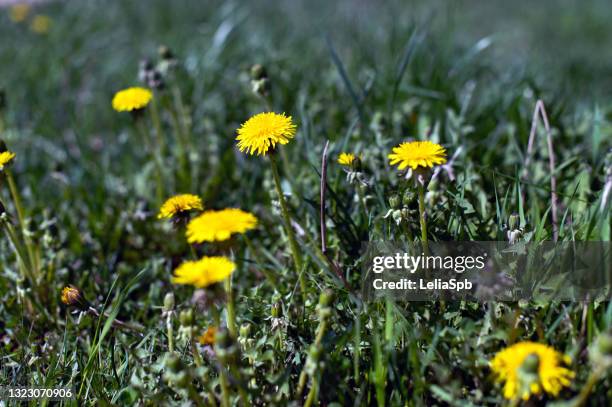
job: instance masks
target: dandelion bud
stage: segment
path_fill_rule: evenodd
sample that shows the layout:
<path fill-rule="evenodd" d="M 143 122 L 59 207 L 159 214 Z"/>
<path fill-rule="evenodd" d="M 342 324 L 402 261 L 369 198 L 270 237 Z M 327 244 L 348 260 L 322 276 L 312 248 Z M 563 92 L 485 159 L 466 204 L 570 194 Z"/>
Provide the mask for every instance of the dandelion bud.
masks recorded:
<path fill-rule="evenodd" d="M 609 357 L 612 357 L 612 335 L 608 333 L 604 333 L 599 336 L 599 337 L 597 341 L 598 350 L 603 354 Z"/>
<path fill-rule="evenodd" d="M 84 298 L 80 289 L 72 285 L 63 288 L 61 295 L 61 299 L 62 303 L 68 306 L 72 306 L 77 307 L 81 309 L 88 309 L 88 303 Z"/>
<path fill-rule="evenodd" d="M 174 59 L 174 55 L 170 48 L 168 46 L 162 45 L 158 47 L 158 54 L 161 59 L 166 60 L 170 60 Z"/>
<path fill-rule="evenodd" d="M 274 303 L 272 306 L 271 312 L 271 316 L 274 318 L 279 318 L 282 314 L 282 309 L 280 303 Z"/>
<path fill-rule="evenodd" d="M 242 337 L 249 337 L 251 332 L 251 324 L 247 323 L 245 323 L 241 325 L 239 331 L 239 335 Z"/>
<path fill-rule="evenodd" d="M 173 293 L 169 293 L 165 295 L 163 304 L 163 311 L 165 312 L 169 312 L 173 310 L 175 306 L 175 298 Z"/>
<path fill-rule="evenodd" d="M 389 204 L 392 209 L 398 209 L 400 205 L 400 197 L 397 195 L 392 195 L 389 199 Z"/>
<path fill-rule="evenodd" d="M 515 230 L 519 228 L 519 226 L 520 218 L 518 214 L 514 213 L 510 215 L 509 218 L 508 222 L 509 230 Z"/>
<path fill-rule="evenodd" d="M 415 200 L 416 196 L 416 195 L 413 190 L 409 189 L 406 189 L 402 197 L 402 203 L 404 206 L 408 206 Z"/>
<path fill-rule="evenodd" d="M 175 353 L 168 353 L 167 355 L 166 353 L 165 364 L 166 368 L 171 372 L 175 373 L 179 372 L 183 369 L 183 365 L 181 360 L 179 356 Z"/>
<path fill-rule="evenodd" d="M 194 322 L 194 317 L 192 308 L 181 312 L 179 318 L 180 324 L 185 327 L 187 327 L 192 326 Z"/>
<path fill-rule="evenodd" d="M 319 303 L 319 305 L 324 306 L 329 306 L 332 301 L 334 297 L 334 293 L 331 289 L 327 289 L 320 294 Z"/>
<path fill-rule="evenodd" d="M 267 72 L 264 66 L 260 64 L 255 64 L 251 67 L 250 71 L 251 79 L 256 80 L 265 79 L 263 78 L 268 78 Z"/>

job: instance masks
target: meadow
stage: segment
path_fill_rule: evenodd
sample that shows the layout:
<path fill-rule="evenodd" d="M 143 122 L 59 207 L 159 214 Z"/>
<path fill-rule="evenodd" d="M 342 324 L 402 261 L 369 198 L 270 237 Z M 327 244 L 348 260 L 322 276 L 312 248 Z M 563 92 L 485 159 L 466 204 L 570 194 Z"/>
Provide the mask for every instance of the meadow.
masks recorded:
<path fill-rule="evenodd" d="M 93 1 L 50 1 L 0 9 L 0 387 L 70 388 L 75 396 L 60 405 L 497 406 L 610 406 L 612 398 L 612 308 L 608 295 L 583 301 L 432 301 L 366 300 L 363 296 L 364 245 L 374 242 L 504 241 L 513 243 L 610 241 L 612 176 L 612 27 L 612 10 L 605 0 L 528 2 L 366 1 Z M 410 141 L 431 142 L 418 146 L 428 159 L 413 155 L 415 143 L 398 152 L 393 148 Z M 0 406 L 19 404 L 0 395 Z M 39 400 L 30 404 L 54 405 L 55 401 Z"/>

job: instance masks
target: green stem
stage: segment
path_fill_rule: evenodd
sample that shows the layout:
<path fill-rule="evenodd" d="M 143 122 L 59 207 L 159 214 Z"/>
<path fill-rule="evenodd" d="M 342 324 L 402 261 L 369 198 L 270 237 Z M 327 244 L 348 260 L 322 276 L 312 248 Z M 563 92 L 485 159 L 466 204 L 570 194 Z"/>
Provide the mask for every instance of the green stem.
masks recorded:
<path fill-rule="evenodd" d="M 26 227 L 25 222 L 25 218 L 22 204 L 16 186 L 13 176 L 10 170 L 5 169 L 6 177 L 11 195 L 17 214 L 18 219 L 21 229 L 25 231 Z"/>
<path fill-rule="evenodd" d="M 155 130 L 155 141 L 160 155 L 162 158 L 165 154 L 165 143 L 164 138 L 162 133 L 162 129 L 159 112 L 159 109 L 156 98 L 153 98 L 152 102 L 151 117 Z"/>
<path fill-rule="evenodd" d="M 152 146 L 146 129 L 142 120 L 137 120 L 137 127 L 145 143 L 149 148 L 151 154 L 152 154 L 155 167 L 156 175 L 156 200 L 159 206 L 163 202 L 164 194 L 163 169 L 162 171 L 161 157 L 159 149 L 159 145 Z"/>
<path fill-rule="evenodd" d="M 427 229 L 427 216 L 425 208 L 424 196 L 425 196 L 424 186 L 420 182 L 418 185 L 418 198 L 420 218 L 421 234 L 421 239 L 425 256 L 429 254 L 428 240 Z"/>
<path fill-rule="evenodd" d="M 583 387 L 575 402 L 572 405 L 572 407 L 580 407 L 585 405 L 592 390 L 595 385 L 599 380 L 604 371 L 603 367 L 598 367 L 594 370 L 593 370 L 588 379 L 586 384 Z"/>
<path fill-rule="evenodd" d="M 226 311 L 227 313 L 227 324 L 228 330 L 233 339 L 237 338 L 236 316 L 235 311 L 235 304 L 234 304 L 232 287 L 231 278 L 231 274 L 224 282 L 224 287 L 226 292 L 227 300 L 227 307 Z"/>
<path fill-rule="evenodd" d="M 16 233 L 14 229 L 11 224 L 7 221 L 3 221 L 4 226 L 7 234 L 14 248 L 18 258 L 23 278 L 28 279 L 32 281 L 34 277 L 33 276 L 30 270 L 28 260 L 23 248 L 20 243 Z"/>
<path fill-rule="evenodd" d="M 222 407 L 230 407 L 230 395 L 229 382 L 226 371 L 224 366 L 219 363 L 219 374 L 220 382 L 222 397 L 221 403 Z M 220 316 L 219 312 L 214 305 L 210 307 L 213 318 L 216 327 L 220 328 Z"/>
<path fill-rule="evenodd" d="M 19 223 L 27 253 L 28 266 L 32 275 L 32 278 L 35 278 L 35 273 L 37 273 L 35 250 L 32 242 L 27 233 L 27 224 L 26 226 L 23 206 L 13 176 L 10 170 L 6 169 L 5 172 L 11 196 L 16 210 Z M 36 284 L 36 280 L 32 279 L 32 284 Z"/>
<path fill-rule="evenodd" d="M 166 323 L 167 331 L 168 342 L 169 352 L 173 353 L 174 351 L 174 336 L 173 329 L 172 312 L 168 312 Z"/>
<path fill-rule="evenodd" d="M 287 206 L 282 189 L 276 159 L 273 152 L 270 157 L 271 166 L 276 189 L 281 208 L 282 215 L 285 225 L 285 230 L 289 241 L 290 249 L 291 250 L 296 270 L 299 276 L 301 289 L 304 296 L 306 295 L 306 282 L 304 274 L 302 272 L 302 262 L 299 250 L 291 223 L 289 212 Z"/>

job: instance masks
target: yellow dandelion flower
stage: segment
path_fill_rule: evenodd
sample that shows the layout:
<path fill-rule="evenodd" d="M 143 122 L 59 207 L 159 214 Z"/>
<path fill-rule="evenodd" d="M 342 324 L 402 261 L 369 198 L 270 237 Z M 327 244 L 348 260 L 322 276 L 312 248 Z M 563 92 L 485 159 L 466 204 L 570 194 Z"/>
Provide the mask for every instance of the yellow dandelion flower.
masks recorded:
<path fill-rule="evenodd" d="M 342 165 L 347 166 L 348 166 L 352 165 L 356 158 L 355 154 L 350 153 L 346 153 L 342 152 L 338 157 L 337 162 Z"/>
<path fill-rule="evenodd" d="M 51 26 L 51 18 L 45 15 L 35 15 L 30 25 L 30 30 L 38 34 L 46 34 L 49 30 Z"/>
<path fill-rule="evenodd" d="M 153 93 L 148 89 L 140 87 L 131 87 L 120 91 L 115 94 L 112 101 L 112 105 L 113 109 L 119 112 L 140 110 L 146 107 L 150 102 L 153 97 Z"/>
<path fill-rule="evenodd" d="M 25 21 L 29 14 L 32 7 L 29 4 L 21 3 L 13 5 L 10 9 L 10 18 L 12 22 L 19 23 Z"/>
<path fill-rule="evenodd" d="M 202 213 L 202 214 L 191 220 L 187 227 L 187 239 L 189 243 L 197 243 L 221 241 L 229 239 L 233 233 L 243 233 L 254 228 L 257 224 L 257 219 L 253 214 L 234 208 L 230 208 L 217 211 L 213 210 L 209 210 Z"/>
<path fill-rule="evenodd" d="M 241 152 L 245 151 L 249 154 L 265 155 L 272 147 L 272 149 L 278 144 L 286 144 L 295 136 L 296 130 L 296 125 L 292 123 L 292 118 L 284 114 L 279 114 L 272 112 L 258 114 L 252 117 L 243 124 L 238 130 L 236 139 L 238 142 L 238 147 Z"/>
<path fill-rule="evenodd" d="M 183 215 L 193 210 L 203 210 L 203 206 L 201 198 L 192 194 L 180 194 L 167 199 L 162 205 L 158 215 L 158 219 L 168 219 Z"/>
<path fill-rule="evenodd" d="M 9 151 L 2 151 L 4 152 L 0 152 L 0 171 L 4 169 L 4 166 L 8 164 L 14 159 L 15 155 L 15 154 Z"/>
<path fill-rule="evenodd" d="M 68 306 L 73 306 L 85 309 L 88 305 L 86 300 L 84 298 L 82 293 L 80 289 L 72 285 L 63 288 L 61 294 L 60 298 L 62 303 Z"/>
<path fill-rule="evenodd" d="M 429 168 L 437 165 L 446 163 L 446 150 L 438 144 L 428 141 L 414 141 L 400 144 L 392 149 L 392 153 L 388 155 L 391 165 L 398 165 L 398 170 L 403 170 L 410 166 L 414 171 L 418 167 Z"/>
<path fill-rule="evenodd" d="M 207 328 L 207 329 L 199 338 L 199 340 L 200 344 L 205 345 L 212 345 L 215 343 L 215 339 L 217 331 L 217 327 L 211 326 Z"/>
<path fill-rule="evenodd" d="M 223 281 L 233 273 L 236 267 L 234 263 L 226 257 L 204 257 L 197 261 L 184 261 L 174 272 L 172 282 L 176 284 L 183 284 L 192 285 L 198 288 L 203 288 L 216 283 Z"/>
<path fill-rule="evenodd" d="M 557 396 L 562 389 L 569 386 L 575 374 L 562 364 L 569 364 L 569 358 L 558 352 L 553 348 L 543 344 L 531 342 L 520 342 L 498 352 L 489 364 L 498 382 L 503 384 L 503 395 L 506 399 L 513 400 L 519 398 L 526 400 L 533 394 L 538 394 L 543 391 L 553 396 Z"/>

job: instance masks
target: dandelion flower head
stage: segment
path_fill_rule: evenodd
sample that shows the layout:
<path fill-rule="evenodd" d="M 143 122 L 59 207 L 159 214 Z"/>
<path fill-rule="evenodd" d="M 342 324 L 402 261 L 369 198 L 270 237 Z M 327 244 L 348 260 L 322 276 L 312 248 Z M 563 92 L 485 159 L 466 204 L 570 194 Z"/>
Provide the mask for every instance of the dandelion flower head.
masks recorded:
<path fill-rule="evenodd" d="M 63 288 L 61 294 L 60 298 L 62 303 L 68 306 L 75 306 L 81 308 L 86 308 L 87 304 L 84 298 L 80 289 L 72 285 Z"/>
<path fill-rule="evenodd" d="M 128 111 L 133 111 L 142 109 L 148 105 L 153 97 L 153 93 L 148 89 L 140 87 L 131 87 L 120 91 L 115 94 L 112 101 L 112 105 L 113 109 L 119 112 Z"/>
<path fill-rule="evenodd" d="M 4 152 L 0 152 L 0 170 L 3 170 L 4 166 L 8 164 L 14 159 L 15 155 L 15 154 L 9 151 L 2 151 Z"/>
<path fill-rule="evenodd" d="M 203 206 L 201 198 L 192 194 L 180 194 L 170 198 L 163 203 L 158 214 L 158 219 L 169 219 L 183 215 L 193 210 L 203 210 Z"/>
<path fill-rule="evenodd" d="M 25 21 L 29 14 L 31 9 L 31 5 L 24 3 L 20 3 L 13 5 L 10 9 L 10 18 L 12 22 L 19 23 Z"/>
<path fill-rule="evenodd" d="M 215 339 L 217 331 L 217 327 L 211 326 L 207 328 L 207 329 L 199 338 L 199 340 L 200 344 L 205 345 L 212 345 L 215 343 Z"/>
<path fill-rule="evenodd" d="M 181 284 L 192 285 L 197 288 L 203 288 L 219 282 L 223 281 L 233 273 L 236 267 L 234 263 L 226 257 L 204 257 L 196 261 L 185 261 L 179 267 L 175 269 L 172 282 L 176 284 Z"/>
<path fill-rule="evenodd" d="M 252 117 L 244 123 L 237 131 L 237 135 L 238 147 L 241 152 L 246 152 L 252 155 L 264 155 L 278 144 L 286 144 L 295 136 L 296 130 L 296 125 L 292 123 L 292 118 L 284 114 L 279 114 L 272 112 L 258 114 Z"/>
<path fill-rule="evenodd" d="M 562 365 L 570 363 L 569 358 L 556 351 L 555 349 L 543 344 L 531 342 L 520 342 L 498 352 L 489 364 L 498 382 L 503 384 L 503 395 L 506 399 L 513 400 L 519 398 L 526 400 L 533 394 L 539 394 L 543 391 L 553 396 L 557 396 L 562 389 L 570 385 L 571 380 L 575 373 Z M 529 363 L 533 372 L 532 378 L 525 370 Z"/>
<path fill-rule="evenodd" d="M 388 155 L 391 165 L 398 165 L 398 170 L 403 170 L 409 167 L 414 170 L 418 167 L 429 168 L 437 165 L 446 163 L 446 150 L 438 144 L 428 141 L 414 141 L 402 143 L 392 149 L 392 153 Z"/>
<path fill-rule="evenodd" d="M 51 26 L 51 18 L 45 15 L 35 15 L 30 25 L 30 30 L 38 34 L 46 34 L 49 30 Z"/>
<path fill-rule="evenodd" d="M 356 157 L 354 154 L 350 153 L 346 153 L 342 152 L 338 157 L 338 158 L 337 162 L 342 165 L 347 166 L 351 166 L 356 159 Z"/>
<path fill-rule="evenodd" d="M 254 228 L 257 224 L 257 219 L 253 214 L 234 208 L 219 210 L 208 210 L 191 220 L 187 227 L 187 239 L 189 243 L 197 243 L 221 241 L 229 239 L 233 234 L 240 233 L 244 233 Z"/>

